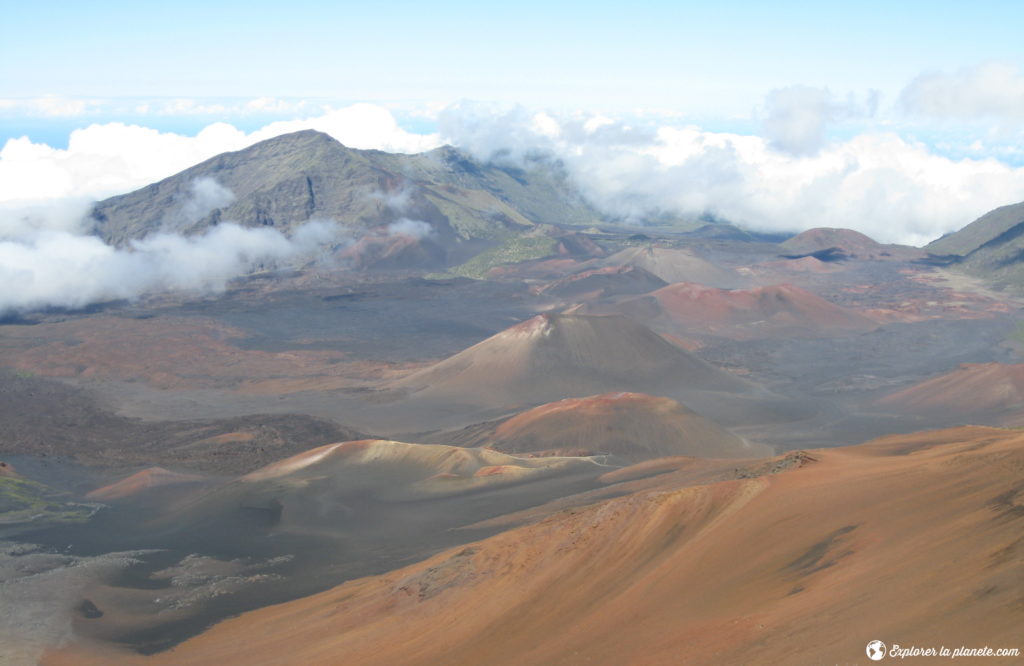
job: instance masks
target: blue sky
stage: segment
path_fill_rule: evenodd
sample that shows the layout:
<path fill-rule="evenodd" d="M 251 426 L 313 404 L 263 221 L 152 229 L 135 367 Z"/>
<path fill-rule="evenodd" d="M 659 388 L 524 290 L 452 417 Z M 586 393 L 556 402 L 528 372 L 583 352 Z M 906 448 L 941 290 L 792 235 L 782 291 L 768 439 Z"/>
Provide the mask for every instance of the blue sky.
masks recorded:
<path fill-rule="evenodd" d="M 770 89 L 798 84 L 830 88 L 839 93 L 879 90 L 888 104 L 913 77 L 927 70 L 953 70 L 988 60 L 1024 61 L 1019 25 L 1024 24 L 1024 4 L 1017 1 L 940 2 L 631 2 L 525 2 L 507 3 L 445 2 L 198 2 L 187 0 L 173 3 L 125 2 L 4 3 L 0 34 L 0 96 L 18 98 L 46 96 L 99 99 L 126 97 L 216 98 L 247 97 L 328 98 L 343 101 L 453 101 L 466 98 L 558 108 L 605 110 L 665 108 L 700 117 L 748 115 Z"/>

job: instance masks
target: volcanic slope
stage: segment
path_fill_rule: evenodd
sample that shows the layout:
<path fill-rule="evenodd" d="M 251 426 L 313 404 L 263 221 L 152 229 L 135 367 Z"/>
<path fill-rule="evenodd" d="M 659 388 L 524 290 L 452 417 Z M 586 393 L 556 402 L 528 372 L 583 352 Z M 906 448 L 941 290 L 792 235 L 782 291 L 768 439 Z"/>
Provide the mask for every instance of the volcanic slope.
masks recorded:
<path fill-rule="evenodd" d="M 116 482 L 91 491 L 86 495 L 87 499 L 102 501 L 114 501 L 130 499 L 157 488 L 202 482 L 206 477 L 194 474 L 175 472 L 159 467 L 151 467 L 135 473 Z"/>
<path fill-rule="evenodd" d="M 559 455 L 583 455 L 610 454 L 627 461 L 634 461 L 671 456 L 732 457 L 758 457 L 772 453 L 767 447 L 750 444 L 670 398 L 635 393 L 621 392 L 558 401 L 537 407 L 517 415 L 497 426 L 489 443 L 490 448 L 513 454 L 536 452 Z"/>
<path fill-rule="evenodd" d="M 659 330 L 680 334 L 702 333 L 738 338 L 783 337 L 824 337 L 869 331 L 878 327 L 877 322 L 854 311 L 836 305 L 800 287 L 785 284 L 747 289 L 727 290 L 687 283 L 675 283 L 650 293 L 621 301 L 611 308 Z"/>
<path fill-rule="evenodd" d="M 850 229 L 821 227 L 805 231 L 781 243 L 781 247 L 786 251 L 796 254 L 815 257 L 827 261 L 850 259 L 873 260 L 907 260 L 925 257 L 925 252 L 909 246 L 881 244 L 864 234 Z"/>
<path fill-rule="evenodd" d="M 1024 201 L 992 210 L 958 231 L 930 243 L 925 249 L 933 254 L 957 257 L 955 267 L 966 272 L 1003 283 L 1019 286 L 1024 282 Z"/>
<path fill-rule="evenodd" d="M 383 575 L 352 581 L 322 594 L 234 617 L 170 651 L 138 663 L 503 664 L 660 664 L 823 663 L 862 661 L 866 642 L 876 639 L 908 646 L 950 645 L 1018 647 L 1024 612 L 1020 593 L 1024 492 L 1019 475 L 1024 466 L 1024 433 L 977 427 L 889 437 L 856 447 L 810 451 L 796 464 L 775 474 L 656 492 L 643 491 L 564 512 Z M 112 655 L 92 655 L 74 646 L 44 658 L 45 664 L 100 663 Z"/>
<path fill-rule="evenodd" d="M 642 294 L 666 286 L 666 282 L 645 270 L 634 266 L 627 265 L 587 270 L 552 282 L 543 286 L 538 292 L 547 295 L 553 295 L 569 301 L 588 301 L 611 297 Z"/>
<path fill-rule="evenodd" d="M 4 436 L 0 440 L 0 455 L 28 455 L 44 457 L 67 457 L 86 464 L 124 470 L 156 465 L 202 473 L 235 474 L 251 471 L 273 461 L 325 443 L 367 437 L 362 432 L 330 421 L 297 414 L 268 414 L 204 420 L 168 421 L 144 421 L 120 416 L 109 411 L 83 388 L 69 386 L 51 379 L 0 370 L 0 420 L 4 425 Z"/>
<path fill-rule="evenodd" d="M 410 399 L 448 404 L 511 407 L 536 404 L 564 398 L 614 391 L 636 391 L 659 394 L 670 389 L 669 395 L 711 392 L 747 393 L 756 390 L 752 384 L 724 372 L 671 344 L 645 327 L 622 315 L 596 316 L 560 314 L 542 314 L 516 325 L 432 366 L 390 384 L 390 388 L 410 392 Z"/>
<path fill-rule="evenodd" d="M 105 241 L 120 245 L 159 231 L 197 233 L 226 220 L 250 227 L 270 226 L 287 231 L 312 219 L 334 219 L 352 230 L 378 228 L 407 218 L 431 224 L 430 242 L 445 246 L 459 239 L 495 238 L 542 223 L 566 222 L 587 223 L 599 217 L 569 186 L 555 166 L 539 161 L 526 170 L 480 164 L 449 146 L 413 156 L 348 148 L 324 133 L 306 130 L 269 139 L 239 151 L 221 154 L 160 182 L 95 204 L 92 215 L 96 231 Z"/>
<path fill-rule="evenodd" d="M 519 488 L 503 493 L 507 507 L 520 508 L 542 501 L 545 496 L 559 496 L 574 486 L 569 479 L 595 479 L 604 469 L 588 458 L 519 458 L 491 450 L 379 440 L 362 440 L 325 445 L 261 468 L 170 512 L 165 523 L 189 525 L 188 529 L 203 523 L 231 522 L 240 510 L 262 512 L 278 534 L 296 529 L 378 533 L 394 529 L 404 538 L 434 529 L 440 524 L 450 527 L 493 516 L 491 503 L 479 501 L 472 506 L 449 506 L 449 510 L 437 511 L 438 504 L 469 494 L 481 495 L 508 487 Z M 396 521 L 381 520 L 386 505 L 406 516 Z"/>
<path fill-rule="evenodd" d="M 996 242 L 1024 222 L 1024 202 L 995 208 L 959 230 L 944 236 L 928 244 L 925 249 L 936 255 L 954 255 L 965 256 L 989 244 Z"/>
<path fill-rule="evenodd" d="M 624 249 L 607 257 L 586 263 L 584 268 L 630 266 L 642 269 L 667 283 L 684 282 L 692 282 L 726 288 L 742 286 L 744 278 L 731 269 L 720 267 L 700 257 L 689 249 L 671 248 L 655 246 L 644 246 Z"/>
<path fill-rule="evenodd" d="M 962 364 L 952 371 L 926 380 L 878 400 L 878 405 L 904 411 L 959 418 L 971 415 L 978 416 L 1011 410 L 1024 411 L 1024 364 L 970 363 Z"/>

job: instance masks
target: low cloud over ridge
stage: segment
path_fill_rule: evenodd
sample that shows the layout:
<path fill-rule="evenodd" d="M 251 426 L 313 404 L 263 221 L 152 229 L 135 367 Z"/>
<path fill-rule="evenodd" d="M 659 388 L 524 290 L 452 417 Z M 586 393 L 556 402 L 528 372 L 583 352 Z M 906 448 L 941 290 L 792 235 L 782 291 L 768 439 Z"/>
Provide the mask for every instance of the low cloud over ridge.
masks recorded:
<path fill-rule="evenodd" d="M 0 241 L 0 283 L 7 285 L 0 293 L 0 313 L 52 306 L 76 308 L 102 301 L 137 298 L 143 295 L 166 291 L 181 291 L 196 294 L 218 293 L 224 290 L 230 280 L 258 269 L 285 265 L 314 258 L 322 245 L 345 237 L 337 223 L 326 221 L 310 221 L 290 237 L 270 228 L 247 229 L 232 223 L 220 224 L 200 236 L 186 237 L 175 234 L 158 234 L 132 244 L 131 250 L 115 249 L 93 236 L 76 235 L 61 231 L 39 231 L 16 241 Z"/>
<path fill-rule="evenodd" d="M 843 141 L 824 142 L 813 155 L 795 155 L 775 149 L 770 140 L 756 136 L 706 131 L 691 125 L 632 123 L 584 115 L 555 116 L 521 109 L 497 110 L 489 106 L 464 105 L 442 112 L 439 123 L 442 136 L 482 159 L 521 161 L 532 155 L 551 154 L 560 159 L 585 194 L 597 207 L 622 218 L 639 219 L 665 211 L 693 215 L 709 212 L 740 225 L 763 231 L 796 232 L 819 226 L 846 227 L 861 231 L 880 241 L 920 245 L 963 226 L 990 209 L 1024 199 L 1024 168 L 1015 168 L 994 159 L 955 160 L 933 153 L 927 146 L 890 132 L 865 133 Z"/>
<path fill-rule="evenodd" d="M 412 153 L 451 143 L 483 159 L 520 160 L 528 155 L 547 154 L 561 160 L 586 196 L 609 214 L 638 220 L 652 213 L 671 212 L 693 215 L 708 212 L 754 229 L 793 232 L 817 226 L 848 226 L 883 241 L 921 244 L 961 227 L 991 208 L 1024 199 L 1024 170 L 993 159 L 951 159 L 896 133 L 869 132 L 844 140 L 823 141 L 821 126 L 837 117 L 869 112 L 873 102 L 858 103 L 819 98 L 808 112 L 798 112 L 800 101 L 787 94 L 786 110 L 767 137 L 714 132 L 664 119 L 620 120 L 592 114 L 556 114 L 478 104 L 452 105 L 438 115 L 438 133 L 422 135 L 403 130 L 384 107 L 360 104 L 306 120 L 273 123 L 249 135 L 225 123 L 212 124 L 193 138 L 120 123 L 92 126 L 73 132 L 66 151 L 23 139 L 10 140 L 0 152 L 0 217 L 0 235 L 16 211 L 24 219 L 25 206 L 58 207 L 128 191 L 170 175 L 221 152 L 236 150 L 280 134 L 310 127 L 327 132 L 348 146 Z"/>
<path fill-rule="evenodd" d="M 246 228 L 226 221 L 199 235 L 187 237 L 176 233 L 160 233 L 132 242 L 128 249 L 114 248 L 95 236 L 76 232 L 63 221 L 57 225 L 9 225 L 0 228 L 0 265 L 0 314 L 52 306 L 78 308 L 97 302 L 124 299 L 133 300 L 144 295 L 168 291 L 185 292 L 198 295 L 223 292 L 230 280 L 257 270 L 315 261 L 325 246 L 346 245 L 350 240 L 343 228 L 332 220 L 311 220 L 288 236 L 273 228 Z M 232 202 L 234 194 L 209 177 L 192 181 L 191 194 L 174 214 L 186 224 Z"/>

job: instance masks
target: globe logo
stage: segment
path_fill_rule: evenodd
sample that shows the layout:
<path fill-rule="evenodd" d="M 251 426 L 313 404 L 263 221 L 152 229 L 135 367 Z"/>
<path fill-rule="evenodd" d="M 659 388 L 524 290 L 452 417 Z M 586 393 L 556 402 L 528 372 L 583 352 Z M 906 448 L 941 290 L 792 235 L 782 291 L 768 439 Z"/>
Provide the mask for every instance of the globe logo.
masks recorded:
<path fill-rule="evenodd" d="M 880 661 L 885 657 L 886 651 L 886 646 L 882 641 L 874 640 L 867 644 L 866 649 L 866 653 L 869 659 L 873 661 Z"/>

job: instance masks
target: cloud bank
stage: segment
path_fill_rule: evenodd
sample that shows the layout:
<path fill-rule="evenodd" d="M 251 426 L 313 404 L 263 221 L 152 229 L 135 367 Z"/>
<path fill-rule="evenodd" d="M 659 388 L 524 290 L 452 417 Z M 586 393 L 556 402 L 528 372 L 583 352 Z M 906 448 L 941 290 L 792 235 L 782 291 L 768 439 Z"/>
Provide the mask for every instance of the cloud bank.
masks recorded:
<path fill-rule="evenodd" d="M 350 147 L 364 149 L 372 148 L 403 153 L 416 153 L 442 145 L 438 136 L 409 133 L 402 129 L 388 110 L 375 105 L 357 104 L 303 120 L 275 122 L 248 134 L 226 123 L 213 123 L 192 137 L 121 123 L 95 124 L 71 132 L 67 149 L 58 149 L 23 138 L 8 140 L 0 151 L 0 206 L 22 206 L 62 198 L 74 197 L 98 199 L 132 190 L 167 177 L 220 153 L 239 150 L 263 140 L 304 129 L 315 129 L 329 134 Z"/>
<path fill-rule="evenodd" d="M 215 226 L 203 234 L 189 237 L 170 232 L 159 233 L 134 242 L 126 249 L 114 248 L 95 236 L 80 233 L 78 220 L 69 225 L 68 218 L 50 211 L 50 217 L 44 213 L 35 224 L 17 223 L 0 226 L 0 313 L 51 307 L 79 308 L 93 303 L 124 299 L 133 300 L 152 293 L 175 291 L 199 295 L 223 292 L 231 280 L 258 270 L 305 264 L 322 258 L 323 253 L 348 244 L 351 240 L 341 226 L 331 220 L 310 220 L 288 237 L 272 228 L 245 228 L 230 222 Z M 186 226 L 233 201 L 234 194 L 211 178 L 193 180 L 189 195 L 173 213 L 173 222 Z"/>
<path fill-rule="evenodd" d="M 773 147 L 796 156 L 816 154 L 825 144 L 827 124 L 839 121 L 873 116 L 878 106 L 879 96 L 877 92 L 870 93 L 864 105 L 858 104 L 852 95 L 846 100 L 838 100 L 826 89 L 803 86 L 795 86 L 771 91 L 766 98 L 765 104 L 767 113 L 762 126 L 763 133 Z"/>
<path fill-rule="evenodd" d="M 923 116 L 946 119 L 994 119 L 1015 125 L 1024 122 L 1024 74 L 1020 67 L 1011 63 L 994 61 L 963 69 L 955 73 L 934 72 L 923 74 L 914 79 L 901 93 L 900 102 L 906 112 Z"/>
<path fill-rule="evenodd" d="M 203 235 L 187 237 L 175 234 L 158 234 L 133 243 L 130 250 L 115 249 L 93 236 L 84 236 L 61 231 L 41 230 L 17 240 L 0 241 L 0 283 L 6 286 L 0 293 L 0 312 L 28 310 L 51 306 L 78 308 L 94 303 L 123 299 L 133 300 L 147 294 L 166 291 L 180 291 L 199 295 L 223 292 L 230 280 L 256 270 L 304 263 L 315 258 L 324 245 L 344 242 L 344 232 L 335 222 L 311 220 L 290 237 L 269 228 L 246 229 L 231 223 L 218 225 Z"/>
<path fill-rule="evenodd" d="M 436 133 L 420 134 L 404 130 L 385 107 L 360 103 L 301 120 L 274 122 L 248 134 L 226 123 L 213 123 L 192 137 L 121 123 L 96 124 L 71 132 L 67 149 L 57 149 L 25 138 L 9 140 L 0 151 L 0 284 L 18 286 L 0 292 L 0 309 L 25 309 L 51 305 L 77 307 L 102 300 L 130 298 L 166 289 L 206 292 L 222 290 L 230 279 L 254 270 L 301 261 L 323 245 L 351 243 L 335 223 L 314 220 L 289 238 L 272 229 L 246 229 L 226 223 L 201 236 L 157 235 L 120 252 L 83 233 L 82 221 L 91 201 L 150 184 L 222 152 L 237 150 L 274 136 L 303 129 L 322 130 L 350 147 L 415 154 L 450 142 L 480 159 L 515 164 L 541 159 L 558 161 L 586 198 L 609 215 L 635 222 L 664 214 L 694 216 L 706 213 L 758 231 L 796 232 L 819 226 L 849 227 L 883 241 L 919 245 L 959 228 L 993 207 L 1024 200 L 1024 170 L 993 158 L 953 159 L 896 132 L 868 131 L 844 140 L 828 136 L 831 124 L 874 116 L 878 97 L 840 99 L 823 89 L 792 87 L 770 91 L 763 107 L 762 136 L 707 131 L 674 118 L 654 115 L 618 118 L 586 113 L 546 113 L 523 108 L 469 103 L 454 104 L 436 112 Z M 905 89 L 899 103 L 907 112 L 940 117 L 992 117 L 1005 122 L 1024 119 L 1024 78 L 1016 68 L 991 63 L 954 74 L 920 76 Z M 228 204 L 234 195 L 212 180 L 193 182 L 191 195 L 165 227 L 173 229 Z M 421 238 L 433 232 L 423 221 L 400 219 L 386 233 Z M 400 213 L 408 203 L 409 191 L 392 194 L 386 204 Z M 270 98 L 256 106 L 273 106 Z"/>
<path fill-rule="evenodd" d="M 0 238 L 16 227 L 73 229 L 89 201 L 127 191 L 161 179 L 212 156 L 288 132 L 311 128 L 326 132 L 348 146 L 411 153 L 451 143 L 481 159 L 519 161 L 543 154 L 560 160 L 585 195 L 604 212 L 633 221 L 664 213 L 696 216 L 706 212 L 757 230 L 795 232 L 816 226 L 848 226 L 883 241 L 921 244 L 961 227 L 992 208 L 1024 199 L 1024 171 L 992 158 L 952 159 L 938 154 L 925 145 L 891 132 L 869 132 L 843 140 L 828 140 L 825 129 L 832 123 L 871 115 L 878 101 L 870 95 L 863 101 L 837 98 L 822 90 L 796 87 L 772 91 L 765 102 L 764 137 L 708 131 L 661 117 L 627 120 L 592 114 L 552 114 L 523 108 L 464 103 L 447 107 L 437 115 L 438 133 L 416 134 L 402 129 L 387 109 L 362 103 L 303 120 L 272 123 L 249 135 L 225 123 L 213 123 L 193 137 L 116 123 L 95 125 L 72 132 L 66 151 L 22 139 L 9 140 L 0 152 Z"/>
<path fill-rule="evenodd" d="M 811 131 L 783 132 L 793 148 L 814 149 L 813 154 L 781 150 L 771 138 L 705 131 L 695 126 L 637 124 L 588 115 L 560 116 L 518 108 L 505 110 L 467 104 L 444 111 L 438 120 L 442 135 L 481 159 L 520 162 L 538 155 L 556 155 L 590 201 L 612 215 L 635 221 L 667 212 L 695 216 L 706 212 L 745 227 L 763 231 L 796 232 L 821 226 L 853 228 L 881 241 L 920 245 L 963 226 L 990 209 L 1024 199 L 1024 168 L 1015 168 L 994 159 L 952 159 L 935 154 L 927 146 L 890 132 L 865 133 L 843 141 L 824 141 L 819 132 L 820 108 L 834 102 L 812 94 Z M 847 103 L 841 113 L 866 113 L 874 103 L 870 97 L 866 104 Z M 793 95 L 786 95 L 786 105 L 793 105 Z"/>

